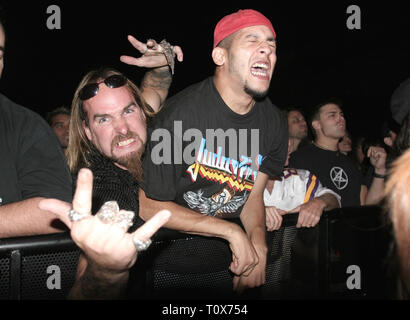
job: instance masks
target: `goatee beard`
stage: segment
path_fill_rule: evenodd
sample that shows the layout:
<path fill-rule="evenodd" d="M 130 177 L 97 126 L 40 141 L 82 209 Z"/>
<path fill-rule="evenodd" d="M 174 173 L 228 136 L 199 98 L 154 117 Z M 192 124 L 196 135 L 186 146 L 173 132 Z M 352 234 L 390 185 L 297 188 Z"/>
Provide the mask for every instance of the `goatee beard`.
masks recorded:
<path fill-rule="evenodd" d="M 134 179 L 141 183 L 143 178 L 142 159 L 142 153 L 143 155 L 145 145 L 138 135 L 138 134 L 130 131 L 125 135 L 119 135 L 114 138 L 112 142 L 111 149 L 111 154 L 113 154 L 113 151 L 116 144 L 122 140 L 128 139 L 132 138 L 140 141 L 142 145 L 138 150 L 121 157 L 112 156 L 111 160 L 126 168 Z"/>
<path fill-rule="evenodd" d="M 269 91 L 269 89 L 266 90 L 261 92 L 259 91 L 254 90 L 245 85 L 244 90 L 245 92 L 256 100 L 263 100 L 261 99 L 265 98 Z"/>

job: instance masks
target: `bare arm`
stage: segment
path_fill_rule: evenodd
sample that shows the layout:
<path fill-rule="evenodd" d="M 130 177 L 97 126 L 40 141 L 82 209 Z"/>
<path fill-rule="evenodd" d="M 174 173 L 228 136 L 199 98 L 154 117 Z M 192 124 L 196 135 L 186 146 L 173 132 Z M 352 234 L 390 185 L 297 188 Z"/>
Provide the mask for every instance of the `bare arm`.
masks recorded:
<path fill-rule="evenodd" d="M 170 72 L 168 66 L 156 68 L 146 72 L 142 81 L 140 88 L 142 92 L 142 95 L 147 103 L 152 107 L 155 112 L 159 111 L 167 96 L 172 81 L 172 77 Z"/>
<path fill-rule="evenodd" d="M 142 43 L 129 34 L 128 39 L 132 46 L 138 50 L 143 55 L 139 58 L 136 58 L 128 56 L 121 56 L 120 60 L 126 64 L 133 65 L 140 67 L 151 68 L 146 73 L 143 79 L 140 87 L 145 101 L 152 107 L 155 112 L 159 111 L 168 94 L 168 91 L 172 82 L 172 77 L 166 56 L 165 56 L 163 48 L 153 40 L 148 40 L 147 43 Z M 183 54 L 182 49 L 178 46 L 172 46 L 172 53 L 177 56 L 178 61 L 183 61 Z"/>
<path fill-rule="evenodd" d="M 76 280 L 69 294 L 68 299 L 109 299 L 123 297 L 124 298 L 129 276 L 129 272 L 128 270 L 116 273 L 111 271 L 105 270 L 97 265 L 93 265 L 89 264 L 87 258 L 81 253 L 79 260 L 77 270 Z"/>
<path fill-rule="evenodd" d="M 312 227 L 316 226 L 319 221 L 323 211 L 328 211 L 340 207 L 338 199 L 334 195 L 330 193 L 326 193 L 314 198 L 292 210 L 291 212 L 299 212 L 298 220 L 296 226 L 297 228 L 304 227 Z"/>
<path fill-rule="evenodd" d="M 139 194 L 140 208 L 139 213 L 141 218 L 145 220 L 151 217 L 156 211 L 164 209 L 171 211 L 172 215 L 165 227 L 186 233 L 212 237 L 218 237 L 228 241 L 233 254 L 233 261 L 230 268 L 235 274 L 241 274 L 254 267 L 257 260 L 256 253 L 244 231 L 237 225 L 231 222 L 217 218 L 200 214 L 194 211 L 169 201 L 161 201 L 153 200 L 147 197 L 144 191 L 140 189 Z"/>
<path fill-rule="evenodd" d="M 259 286 L 265 283 L 267 253 L 266 236 L 266 225 L 265 208 L 263 198 L 263 193 L 268 179 L 268 175 L 262 172 L 258 172 L 257 178 L 247 201 L 241 213 L 241 221 L 251 242 L 257 253 L 258 257 L 258 263 L 249 275 L 244 275 L 234 278 L 234 288 L 239 292 L 248 287 L 250 288 Z"/>
<path fill-rule="evenodd" d="M 315 199 L 322 201 L 323 205 L 324 205 L 323 210 L 324 211 L 329 211 L 340 207 L 339 201 L 337 199 L 333 194 L 329 193 L 326 193 L 318 197 L 314 198 Z"/>
<path fill-rule="evenodd" d="M 387 172 L 385 164 L 386 162 L 386 158 L 387 154 L 384 148 L 378 147 L 370 147 L 368 151 L 368 155 L 371 163 L 375 169 L 375 173 L 382 176 L 385 176 Z M 384 178 L 374 177 L 371 185 L 367 193 L 365 200 L 365 205 L 374 205 L 379 203 L 383 199 L 384 195 L 384 186 L 385 188 Z"/>
<path fill-rule="evenodd" d="M 0 207 L 0 238 L 2 238 L 46 234 L 60 232 L 67 230 L 63 224 L 50 212 L 41 210 L 38 207 L 38 203 L 44 198 L 37 197 L 1 206 Z"/>

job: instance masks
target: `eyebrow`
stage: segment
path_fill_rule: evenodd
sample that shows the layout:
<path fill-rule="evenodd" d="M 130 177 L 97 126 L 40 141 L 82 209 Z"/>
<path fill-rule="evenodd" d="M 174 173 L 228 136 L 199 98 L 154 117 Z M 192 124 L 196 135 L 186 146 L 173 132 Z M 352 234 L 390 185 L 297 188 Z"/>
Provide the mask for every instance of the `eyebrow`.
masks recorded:
<path fill-rule="evenodd" d="M 93 118 L 94 120 L 98 118 L 105 117 L 111 117 L 111 115 L 109 114 L 95 114 Z M 136 103 L 134 102 L 130 102 L 129 104 L 125 106 L 122 110 L 122 112 L 129 108 L 133 106 L 136 107 L 137 107 Z"/>

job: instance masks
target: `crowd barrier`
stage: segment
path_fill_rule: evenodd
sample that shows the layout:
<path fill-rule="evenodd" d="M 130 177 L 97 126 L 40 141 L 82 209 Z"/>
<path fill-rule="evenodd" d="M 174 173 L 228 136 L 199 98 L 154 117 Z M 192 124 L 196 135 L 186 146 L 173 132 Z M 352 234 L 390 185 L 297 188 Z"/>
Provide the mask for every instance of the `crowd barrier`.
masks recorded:
<path fill-rule="evenodd" d="M 338 209 L 323 213 L 320 223 L 314 228 L 296 228 L 298 214 L 289 214 L 284 217 L 282 226 L 279 230 L 267 233 L 268 252 L 266 274 L 266 284 L 259 288 L 248 290 L 241 296 L 236 296 L 232 289 L 233 276 L 228 270 L 231 259 L 231 253 L 228 243 L 221 239 L 213 238 L 180 236 L 172 239 L 166 236 L 158 236 L 149 249 L 140 255 L 130 275 L 131 283 L 137 284 L 129 289 L 128 296 L 132 299 L 188 299 L 213 298 L 256 299 L 260 300 L 273 299 L 388 299 L 392 298 L 388 272 L 390 263 L 389 250 L 391 242 L 391 227 L 382 208 L 375 206 Z M 67 233 L 48 235 L 0 239 L 0 299 L 26 300 L 33 299 L 64 299 L 74 282 L 76 268 L 80 251 Z"/>

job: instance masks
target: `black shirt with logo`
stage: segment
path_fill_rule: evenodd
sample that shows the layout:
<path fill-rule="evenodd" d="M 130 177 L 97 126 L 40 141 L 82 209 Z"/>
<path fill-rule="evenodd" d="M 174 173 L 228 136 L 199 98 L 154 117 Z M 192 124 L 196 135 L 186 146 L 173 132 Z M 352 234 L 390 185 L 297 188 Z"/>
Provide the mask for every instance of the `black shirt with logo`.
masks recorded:
<path fill-rule="evenodd" d="M 238 218 L 253 186 L 259 170 L 271 176 L 280 175 L 286 158 L 288 139 L 287 123 L 277 107 L 272 104 L 268 98 L 258 101 L 247 114 L 241 115 L 234 112 L 226 105 L 214 85 L 213 78 L 210 77 L 199 83 L 191 86 L 169 99 L 148 128 L 148 140 L 144 158 L 144 181 L 141 185 L 147 196 L 156 200 L 175 202 L 203 214 L 225 218 Z"/>
<path fill-rule="evenodd" d="M 339 152 L 322 149 L 313 144 L 309 144 L 292 153 L 290 157 L 290 166 L 295 168 L 308 170 L 317 176 L 323 185 L 338 193 L 341 197 L 341 201 L 342 207 L 360 206 L 360 197 L 361 185 L 364 184 L 362 175 L 360 171 L 355 165 L 351 159 Z"/>

